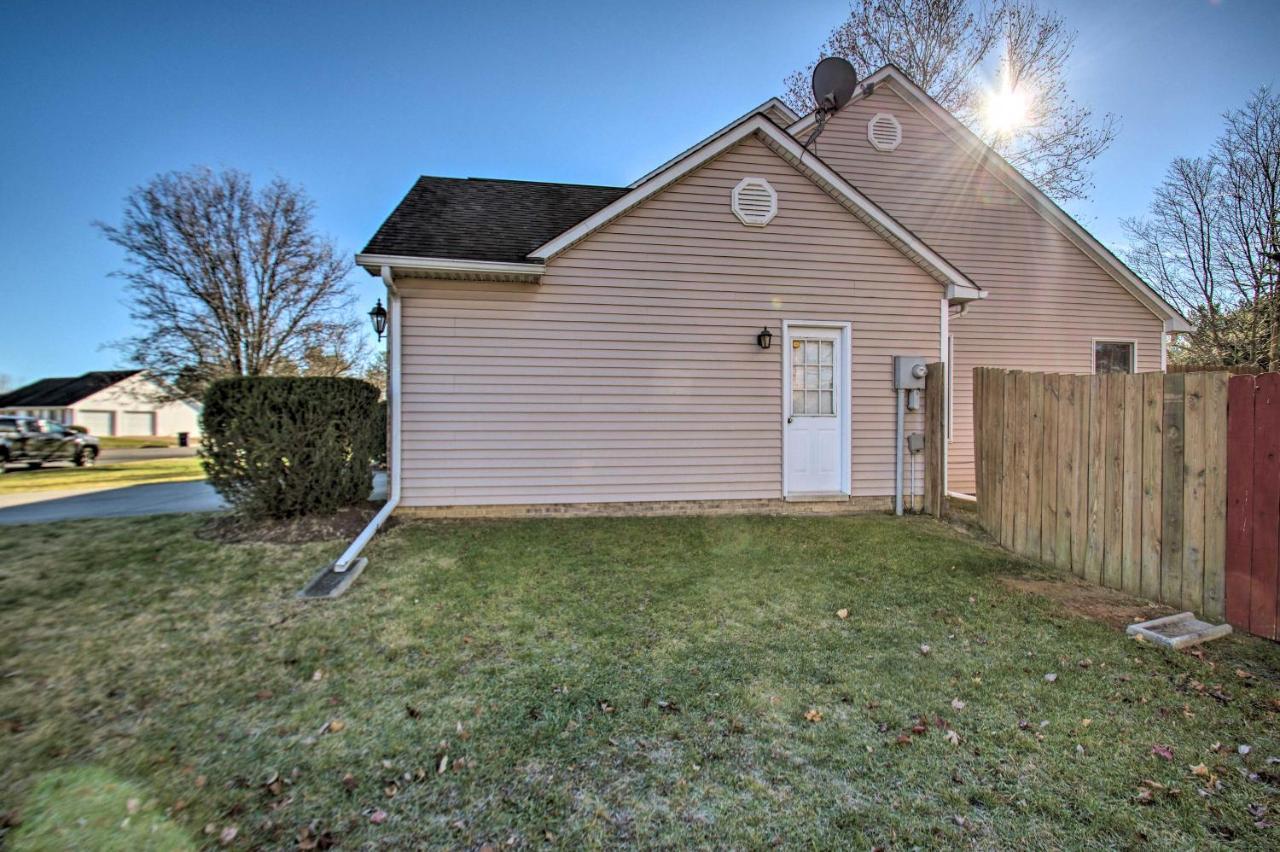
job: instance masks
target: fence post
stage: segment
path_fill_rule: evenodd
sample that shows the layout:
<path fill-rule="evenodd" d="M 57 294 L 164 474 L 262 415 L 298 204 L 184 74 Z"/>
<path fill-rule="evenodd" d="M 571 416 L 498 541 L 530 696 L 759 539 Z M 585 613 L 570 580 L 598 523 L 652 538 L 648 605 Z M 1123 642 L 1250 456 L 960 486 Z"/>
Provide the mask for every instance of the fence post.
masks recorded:
<path fill-rule="evenodd" d="M 924 438 L 925 478 L 924 512 L 940 518 L 946 513 L 946 499 L 945 490 L 947 455 L 946 450 L 946 402 L 947 396 L 945 363 L 935 362 L 927 365 L 925 397 L 925 434 Z"/>

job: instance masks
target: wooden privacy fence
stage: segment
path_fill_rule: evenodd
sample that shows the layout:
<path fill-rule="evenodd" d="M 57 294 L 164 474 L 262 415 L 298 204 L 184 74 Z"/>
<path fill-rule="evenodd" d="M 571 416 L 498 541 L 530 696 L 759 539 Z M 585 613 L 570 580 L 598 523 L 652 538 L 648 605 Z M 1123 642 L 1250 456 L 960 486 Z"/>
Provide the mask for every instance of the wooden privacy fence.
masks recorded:
<path fill-rule="evenodd" d="M 1092 582 L 1221 619 L 1225 612 L 1227 375 L 1222 373 L 1074 375 L 1014 372 L 993 368 L 976 368 L 974 379 L 975 455 L 980 523 L 1000 543 L 1016 553 L 1060 566 Z"/>

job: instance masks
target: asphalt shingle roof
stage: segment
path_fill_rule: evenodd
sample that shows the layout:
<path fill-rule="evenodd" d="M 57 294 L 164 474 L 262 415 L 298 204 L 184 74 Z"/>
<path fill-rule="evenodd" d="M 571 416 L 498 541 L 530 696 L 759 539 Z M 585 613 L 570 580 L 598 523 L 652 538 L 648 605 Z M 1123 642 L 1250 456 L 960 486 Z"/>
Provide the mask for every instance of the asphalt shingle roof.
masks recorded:
<path fill-rule="evenodd" d="M 119 371 L 90 371 L 78 377 L 45 378 L 0 396 L 0 408 L 21 407 L 56 407 L 70 405 L 140 372 L 136 369 Z"/>
<path fill-rule="evenodd" d="M 362 252 L 368 254 L 512 262 L 528 262 L 528 253 L 629 192 L 629 188 L 471 178 L 447 178 L 422 176 L 381 226 Z"/>

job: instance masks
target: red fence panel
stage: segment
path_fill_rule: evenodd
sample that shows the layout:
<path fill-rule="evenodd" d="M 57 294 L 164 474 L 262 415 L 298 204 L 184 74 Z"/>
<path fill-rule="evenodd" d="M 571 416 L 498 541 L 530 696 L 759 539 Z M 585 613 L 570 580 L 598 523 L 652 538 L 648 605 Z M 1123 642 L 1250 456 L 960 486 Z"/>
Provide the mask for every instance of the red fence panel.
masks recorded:
<path fill-rule="evenodd" d="M 1277 631 L 1277 576 L 1280 571 L 1280 373 L 1267 373 L 1257 377 L 1254 399 L 1254 439 L 1253 528 L 1249 630 L 1253 633 L 1275 639 L 1280 637 Z"/>
<path fill-rule="evenodd" d="M 1232 377 L 1228 384 L 1227 455 L 1227 508 L 1225 604 L 1227 622 L 1243 629 L 1248 629 L 1250 612 L 1250 570 L 1252 550 L 1252 505 L 1255 379 L 1250 375 Z"/>

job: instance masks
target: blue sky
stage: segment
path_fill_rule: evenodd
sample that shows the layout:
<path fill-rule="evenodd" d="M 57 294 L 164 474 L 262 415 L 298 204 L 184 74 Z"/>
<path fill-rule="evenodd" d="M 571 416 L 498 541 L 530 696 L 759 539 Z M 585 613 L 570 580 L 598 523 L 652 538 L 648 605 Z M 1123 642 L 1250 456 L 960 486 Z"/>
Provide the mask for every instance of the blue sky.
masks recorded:
<path fill-rule="evenodd" d="M 0 289 L 6 328 L 0 336 L 0 372 L 16 382 L 125 365 L 107 344 L 132 332 L 122 283 L 108 274 L 122 265 L 121 254 L 91 227 L 91 221 L 118 219 L 124 194 L 156 173 L 201 164 L 238 167 L 261 179 L 277 175 L 303 185 L 317 203 L 317 225 L 351 253 L 358 250 L 419 173 L 624 185 L 770 95 L 781 93 L 783 77 L 807 62 L 848 8 L 846 0 L 627 2 L 284 2 L 152 3 L 5 0 L 0 6 Z M 1110 246 L 1121 244 L 1120 217 L 1141 213 L 1171 157 L 1203 152 L 1219 131 L 1218 115 L 1261 84 L 1280 84 L 1280 3 L 1275 0 L 1063 0 L 1055 5 L 1080 34 L 1069 81 L 1077 99 L 1122 118 L 1121 137 L 1096 164 L 1094 198 L 1070 210 Z M 360 308 L 381 293 L 373 280 L 357 272 Z"/>

